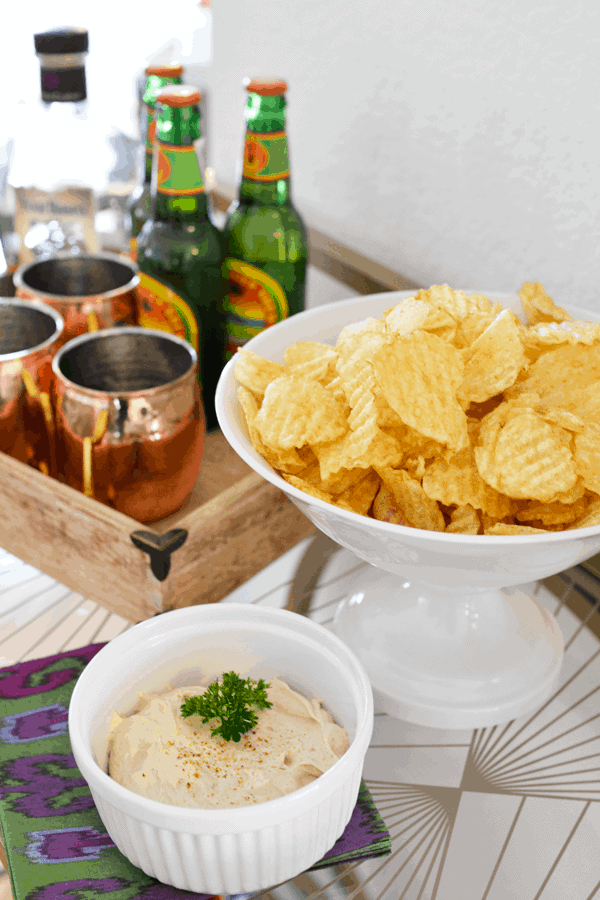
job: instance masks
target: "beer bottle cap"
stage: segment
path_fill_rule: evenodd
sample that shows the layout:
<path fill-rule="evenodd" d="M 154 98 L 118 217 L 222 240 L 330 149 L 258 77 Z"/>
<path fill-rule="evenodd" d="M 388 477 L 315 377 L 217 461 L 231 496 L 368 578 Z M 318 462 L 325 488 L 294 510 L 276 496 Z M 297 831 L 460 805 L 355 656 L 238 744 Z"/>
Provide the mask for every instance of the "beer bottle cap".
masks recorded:
<path fill-rule="evenodd" d="M 169 63 L 156 65 L 150 65 L 145 70 L 146 75 L 150 76 L 151 75 L 165 77 L 173 77 L 182 75 L 182 65 L 177 62 L 173 62 Z"/>
<path fill-rule="evenodd" d="M 45 54 L 67 54 L 88 52 L 88 30 L 81 28 L 70 28 L 66 27 L 54 29 L 34 35 L 34 41 L 36 53 Z"/>
<path fill-rule="evenodd" d="M 156 96 L 156 103 L 164 106 L 175 107 L 184 107 L 199 104 L 202 99 L 200 92 L 194 87 L 187 85 L 171 85 L 160 90 Z"/>
<path fill-rule="evenodd" d="M 283 80 L 277 79 L 252 79 L 246 78 L 243 82 L 245 89 L 249 92 L 255 93 L 264 96 L 276 96 L 285 93 L 288 89 L 287 83 Z"/>

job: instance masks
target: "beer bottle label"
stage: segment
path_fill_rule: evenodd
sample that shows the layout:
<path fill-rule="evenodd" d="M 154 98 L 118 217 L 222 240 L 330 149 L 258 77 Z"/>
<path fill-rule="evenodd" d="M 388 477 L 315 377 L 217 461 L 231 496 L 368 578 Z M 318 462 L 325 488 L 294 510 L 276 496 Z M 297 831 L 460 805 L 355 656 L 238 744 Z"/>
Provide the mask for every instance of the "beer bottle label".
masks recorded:
<path fill-rule="evenodd" d="M 289 170 L 287 136 L 285 131 L 269 133 L 256 133 L 248 131 L 246 135 L 244 153 L 243 177 L 252 181 L 263 182 L 269 182 L 289 177 Z"/>
<path fill-rule="evenodd" d="M 188 303 L 179 295 L 166 285 L 145 273 L 139 272 L 140 282 L 137 288 L 138 304 L 138 319 L 141 326 L 167 332 L 188 341 L 199 354 L 199 334 L 197 320 Z"/>
<path fill-rule="evenodd" d="M 225 299 L 226 327 L 227 334 L 226 345 L 226 358 L 230 359 L 241 346 L 264 329 L 286 318 L 289 312 L 285 291 L 277 281 L 262 270 L 246 262 L 227 257 L 223 265 L 223 270 L 229 286 L 228 294 Z"/>
<path fill-rule="evenodd" d="M 159 143 L 158 148 L 157 192 L 163 194 L 181 197 L 198 195 L 205 192 L 199 165 L 194 146 L 172 146 Z"/>

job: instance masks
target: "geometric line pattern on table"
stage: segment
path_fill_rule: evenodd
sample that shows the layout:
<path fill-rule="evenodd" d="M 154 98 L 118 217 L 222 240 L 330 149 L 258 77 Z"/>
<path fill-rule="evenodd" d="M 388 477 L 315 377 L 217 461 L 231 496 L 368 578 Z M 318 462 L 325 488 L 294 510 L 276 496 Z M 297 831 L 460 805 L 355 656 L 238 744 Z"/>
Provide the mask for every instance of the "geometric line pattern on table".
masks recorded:
<path fill-rule="evenodd" d="M 276 900 L 476 900 L 600 900 L 600 854 L 595 852 L 600 832 L 600 620 L 600 579 L 578 567 L 547 580 L 536 588 L 539 601 L 555 614 L 565 638 L 565 659 L 561 680 L 552 698 L 535 714 L 502 726 L 458 732 L 419 728 L 377 711 L 373 739 L 365 764 L 365 780 L 392 837 L 392 854 L 385 858 L 315 871 L 251 896 Z M 0 550 L 0 664 L 46 655 L 109 639 L 131 626 L 126 620 L 101 608 Z M 350 588 L 354 577 L 366 564 L 319 534 L 293 549 L 222 601 L 301 609 L 325 626 L 331 625 L 338 604 Z"/>
<path fill-rule="evenodd" d="M 583 587 L 576 569 L 560 575 L 550 591 L 547 585 L 534 586 L 538 600 L 555 614 L 565 638 L 565 662 L 561 679 L 552 697 L 534 714 L 504 725 L 460 733 L 421 729 L 403 722 L 395 725 L 396 740 L 382 739 L 378 722 L 389 724 L 391 718 L 379 713 L 366 765 L 366 781 L 392 836 L 392 855 L 381 863 L 361 863 L 355 871 L 363 888 L 375 900 L 393 896 L 397 900 L 528 900 L 563 900 L 567 896 L 590 900 L 600 889 L 600 865 L 587 865 L 587 876 L 565 888 L 565 873 L 578 867 L 574 864 L 599 820 L 590 820 L 590 811 L 600 799 L 600 715 L 597 701 L 600 694 L 600 619 L 598 615 L 600 580 L 588 579 Z M 517 880 L 521 887 L 513 892 L 515 841 L 524 841 L 519 826 L 525 824 L 536 845 L 534 820 L 539 816 L 538 802 L 553 803 L 557 817 L 563 808 L 564 826 L 550 856 L 531 869 L 535 882 L 527 885 L 525 876 Z M 326 625 L 332 620 L 337 604 L 350 589 L 353 574 L 362 564 L 343 549 L 337 558 L 330 558 L 315 589 L 309 615 Z M 476 803 L 498 827 L 493 850 L 479 867 L 469 862 L 462 848 L 470 825 L 458 811 Z M 404 765 L 412 771 L 410 783 L 401 777 L 369 777 L 377 751 L 389 754 L 383 766 L 401 775 Z M 428 831 L 443 807 L 445 796 L 444 841 Z M 444 756 L 451 771 L 441 772 L 434 759 L 435 751 Z M 586 605 L 577 618 L 570 612 L 579 595 Z M 410 751 L 420 755 L 418 768 L 411 764 Z M 458 860 L 463 863 L 461 883 L 456 881 Z M 447 786 L 459 769 L 460 777 L 453 788 Z M 493 806 L 499 802 L 504 805 L 501 815 Z"/>

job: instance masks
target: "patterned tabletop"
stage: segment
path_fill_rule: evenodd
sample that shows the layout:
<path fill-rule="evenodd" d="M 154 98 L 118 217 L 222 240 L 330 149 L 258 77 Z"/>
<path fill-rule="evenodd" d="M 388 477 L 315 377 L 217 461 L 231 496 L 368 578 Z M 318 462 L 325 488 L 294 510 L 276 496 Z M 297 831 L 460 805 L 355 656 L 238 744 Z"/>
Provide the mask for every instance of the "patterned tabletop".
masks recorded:
<path fill-rule="evenodd" d="M 364 778 L 392 835 L 392 854 L 384 859 L 330 868 L 300 876 L 287 884 L 254 896 L 273 900 L 342 900 L 565 900 L 600 900 L 600 715 L 598 701 L 600 694 L 600 579 L 577 568 L 533 587 L 539 601 L 555 615 L 565 637 L 565 656 L 560 684 L 552 697 L 534 714 L 503 726 L 476 730 L 446 731 L 415 726 L 377 712 L 372 743 L 365 762 Z M 0 666 L 111 639 L 130 625 L 124 619 L 109 613 L 0 550 Z M 366 564 L 320 534 L 296 547 L 220 602 L 243 602 L 294 608 L 329 627 L 337 605 L 351 586 L 354 573 Z M 6 876 L 0 879 L 0 898 L 10 897 Z"/>

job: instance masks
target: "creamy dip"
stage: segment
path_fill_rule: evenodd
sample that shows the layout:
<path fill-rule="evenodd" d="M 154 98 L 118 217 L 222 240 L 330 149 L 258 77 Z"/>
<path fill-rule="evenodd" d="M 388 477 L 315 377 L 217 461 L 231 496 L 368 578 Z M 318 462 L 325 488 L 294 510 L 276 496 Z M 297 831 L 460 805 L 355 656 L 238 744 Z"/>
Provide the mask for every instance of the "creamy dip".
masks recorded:
<path fill-rule="evenodd" d="M 318 699 L 308 700 L 279 679 L 271 679 L 267 694 L 272 708 L 257 711 L 258 723 L 237 742 L 211 736 L 209 724 L 203 724 L 200 716 L 181 717 L 180 708 L 186 698 L 204 693 L 206 686 L 188 686 L 170 690 L 164 694 L 140 694 L 140 705 L 135 714 L 123 719 L 114 714 L 114 726 L 110 736 L 109 774 L 121 785 L 143 796 L 168 804 L 198 808 L 228 808 L 232 806 L 247 806 L 276 798 L 292 792 L 314 780 L 331 767 L 348 749 L 349 743 L 346 730 L 335 724 Z"/>

